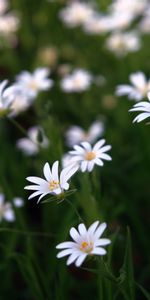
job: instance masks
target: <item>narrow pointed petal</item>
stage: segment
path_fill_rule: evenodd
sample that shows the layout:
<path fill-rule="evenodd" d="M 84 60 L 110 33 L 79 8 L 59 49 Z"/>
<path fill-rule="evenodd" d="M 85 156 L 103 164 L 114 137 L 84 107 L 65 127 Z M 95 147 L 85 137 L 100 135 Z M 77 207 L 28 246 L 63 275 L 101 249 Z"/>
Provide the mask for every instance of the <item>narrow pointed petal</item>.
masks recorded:
<path fill-rule="evenodd" d="M 87 256 L 87 253 L 83 253 L 85 254 L 81 254 L 77 260 L 76 259 L 75 265 L 78 267 L 80 267 Z"/>
<path fill-rule="evenodd" d="M 48 161 L 44 166 L 43 171 L 45 177 L 47 181 L 50 181 L 52 177 L 51 171 L 50 168 Z"/>

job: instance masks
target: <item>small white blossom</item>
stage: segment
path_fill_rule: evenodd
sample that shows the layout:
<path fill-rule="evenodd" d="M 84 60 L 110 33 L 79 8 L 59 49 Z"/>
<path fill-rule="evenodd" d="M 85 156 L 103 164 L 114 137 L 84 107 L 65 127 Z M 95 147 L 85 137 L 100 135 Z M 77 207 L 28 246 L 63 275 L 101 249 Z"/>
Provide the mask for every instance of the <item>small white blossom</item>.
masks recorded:
<path fill-rule="evenodd" d="M 137 72 L 132 74 L 129 76 L 130 81 L 132 85 L 118 85 L 116 91 L 116 95 L 120 96 L 127 95 L 129 99 L 134 99 L 132 100 L 138 101 L 145 97 L 150 89 L 150 78 L 148 81 L 146 78 L 145 74 L 141 72 Z"/>
<path fill-rule="evenodd" d="M 61 86 L 62 90 L 68 93 L 71 92 L 81 92 L 86 90 L 90 87 L 92 79 L 92 77 L 90 73 L 84 70 L 80 69 L 77 69 L 72 72 L 74 73 L 64 76 L 64 77 L 61 81 Z"/>
<path fill-rule="evenodd" d="M 29 96 L 27 97 L 35 98 L 38 94 L 41 91 L 45 91 L 52 87 L 53 81 L 50 79 L 48 79 L 49 71 L 47 68 L 38 68 L 32 73 L 25 71 L 21 72 L 16 78 L 16 82 L 22 89 L 25 94 Z"/>
<path fill-rule="evenodd" d="M 47 138 L 44 133 L 42 128 L 38 126 L 34 126 L 34 127 L 29 128 L 27 132 L 28 138 L 22 138 L 17 141 L 16 145 L 18 149 L 22 150 L 22 152 L 28 156 L 36 155 L 39 152 L 40 148 L 47 148 L 49 144 L 49 142 Z M 39 133 L 41 136 L 41 143 L 39 140 Z"/>
<path fill-rule="evenodd" d="M 111 147 L 110 145 L 103 146 L 105 143 L 105 139 L 101 139 L 103 140 L 99 140 L 93 147 L 87 142 L 83 142 L 82 141 L 81 146 L 76 145 L 72 148 L 74 148 L 74 150 L 69 152 L 72 156 L 72 160 L 69 162 L 76 162 L 78 166 L 79 165 L 82 172 L 89 171 L 87 172 L 91 172 L 93 169 L 95 164 L 99 166 L 103 166 L 103 160 L 111 160 L 111 158 L 108 154 L 104 153 L 112 148 Z"/>
<path fill-rule="evenodd" d="M 59 15 L 62 20 L 68 27 L 72 27 L 72 28 L 79 25 L 83 25 L 94 13 L 93 9 L 92 8 L 89 4 L 77 1 L 71 3 L 65 8 L 61 10 Z"/>
<path fill-rule="evenodd" d="M 141 45 L 140 41 L 139 36 L 136 32 L 124 32 L 126 33 L 119 32 L 115 32 L 111 34 L 106 41 L 106 46 L 110 51 L 114 52 L 115 55 L 119 57 L 123 56 L 131 52 L 135 52 L 139 50 Z"/>
<path fill-rule="evenodd" d="M 24 189 L 36 191 L 30 195 L 28 199 L 32 199 L 33 197 L 40 196 L 38 200 L 38 203 L 45 195 L 49 194 L 56 195 L 62 194 L 64 191 L 69 189 L 69 185 L 68 181 L 78 169 L 76 166 L 72 167 L 65 168 L 60 172 L 60 176 L 59 177 L 58 168 L 59 162 L 57 161 L 53 164 L 51 169 L 49 165 L 47 162 L 44 166 L 43 171 L 45 179 L 38 177 L 31 176 L 26 178 L 29 182 L 33 183 L 36 185 L 31 185 L 24 187 L 26 188 Z"/>
<path fill-rule="evenodd" d="M 8 8 L 8 1 L 6 0 L 0 0 L 0 15 L 1 15 L 6 12 L 6 11 Z"/>
<path fill-rule="evenodd" d="M 69 241 L 61 243 L 56 246 L 57 249 L 61 249 L 61 251 L 57 254 L 57 258 L 61 258 L 65 256 L 70 256 L 67 260 L 67 265 L 73 264 L 74 262 L 76 267 L 80 267 L 88 255 L 90 256 L 95 255 L 105 255 L 106 251 L 103 247 L 111 243 L 110 239 L 105 238 L 101 238 L 102 235 L 107 226 L 106 223 L 99 224 L 99 221 L 95 221 L 87 230 L 84 224 L 82 223 L 78 225 L 78 230 L 76 230 L 73 226 L 70 230 L 70 235 L 73 240 L 74 241 Z"/>
<path fill-rule="evenodd" d="M 82 142 L 82 141 L 86 141 L 90 143 L 91 143 L 95 142 L 98 137 L 102 136 L 102 135 L 104 131 L 104 125 L 103 123 L 99 121 L 94 121 L 96 122 L 92 123 L 88 130 L 88 131 L 83 130 L 80 126 L 72 126 L 67 130 L 66 135 L 66 139 L 68 146 L 72 147 L 73 146 Z"/>
<path fill-rule="evenodd" d="M 9 222 L 11 222 L 15 221 L 15 216 L 11 203 L 7 202 L 4 201 L 4 194 L 0 193 L 0 223 L 3 219 Z"/>
<path fill-rule="evenodd" d="M 133 111 L 138 111 L 141 112 L 139 111 L 143 112 L 141 113 L 136 117 L 134 118 L 133 122 L 137 122 L 138 123 L 148 118 L 149 116 L 150 118 L 150 102 L 143 101 L 141 102 L 140 102 L 134 105 L 132 109 L 128 110 L 132 112 Z M 149 101 L 150 101 L 150 93 L 149 91 L 148 96 Z"/>

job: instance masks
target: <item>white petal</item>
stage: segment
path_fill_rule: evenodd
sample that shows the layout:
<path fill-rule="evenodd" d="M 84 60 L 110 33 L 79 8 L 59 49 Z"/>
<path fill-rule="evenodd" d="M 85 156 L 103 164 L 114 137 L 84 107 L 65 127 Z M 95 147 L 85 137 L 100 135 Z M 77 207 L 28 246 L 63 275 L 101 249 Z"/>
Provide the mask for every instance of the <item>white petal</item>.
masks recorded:
<path fill-rule="evenodd" d="M 95 145 L 93 148 L 93 150 L 94 152 L 98 150 L 100 149 L 98 148 L 100 148 L 104 145 L 105 141 L 105 139 L 101 139 L 103 140 L 99 140 Z"/>
<path fill-rule="evenodd" d="M 82 161 L 81 164 L 81 171 L 84 172 L 86 171 L 88 165 L 88 161 Z"/>
<path fill-rule="evenodd" d="M 96 221 L 92 224 L 91 224 L 88 230 L 88 234 L 91 235 L 94 233 L 99 223 L 99 221 Z"/>
<path fill-rule="evenodd" d="M 77 258 L 80 254 L 81 253 L 76 252 L 78 253 L 72 253 L 69 257 L 66 264 L 69 265 L 73 263 Z"/>
<path fill-rule="evenodd" d="M 87 165 L 88 168 L 88 170 L 90 173 L 93 169 L 94 165 L 94 159 L 93 161 L 89 161 L 88 163 L 88 167 Z"/>
<path fill-rule="evenodd" d="M 14 211 L 10 208 L 11 209 L 7 209 L 4 213 L 4 219 L 5 219 L 10 222 L 13 222 L 15 220 L 15 216 Z"/>
<path fill-rule="evenodd" d="M 28 197 L 29 200 L 41 194 L 41 191 L 37 191 L 33 193 Z"/>
<path fill-rule="evenodd" d="M 112 146 L 108 145 L 106 146 L 105 146 L 100 149 L 101 153 L 104 152 L 105 152 L 111 149 L 111 147 Z"/>
<path fill-rule="evenodd" d="M 78 243 L 79 241 L 80 243 L 81 237 L 78 232 L 73 226 L 70 230 L 70 235 L 74 241 Z"/>
<path fill-rule="evenodd" d="M 87 151 L 91 151 L 91 145 L 87 142 L 82 142 L 81 144 Z"/>
<path fill-rule="evenodd" d="M 74 250 L 72 249 L 68 249 L 64 250 L 60 252 L 57 254 L 57 258 L 61 258 L 68 255 L 72 254 Z"/>
<path fill-rule="evenodd" d="M 94 248 L 94 250 L 90 253 L 94 254 L 99 255 L 105 255 L 106 254 L 106 250 L 102 248 L 98 247 L 99 248 Z"/>
<path fill-rule="evenodd" d="M 72 242 L 63 242 L 59 244 L 55 247 L 58 249 L 68 248 L 72 248 L 77 245 L 75 244 L 77 243 Z"/>
<path fill-rule="evenodd" d="M 103 224 L 100 224 L 98 228 L 96 230 L 94 234 L 94 238 L 97 239 L 102 235 L 107 226 L 106 223 L 101 223 Z"/>
<path fill-rule="evenodd" d="M 85 225 L 82 223 L 80 225 L 79 223 L 78 230 L 81 236 L 84 236 L 87 232 Z"/>
<path fill-rule="evenodd" d="M 134 122 L 138 122 L 138 123 L 149 117 L 150 117 L 150 113 L 142 113 L 136 117 L 133 121 Z"/>
<path fill-rule="evenodd" d="M 53 164 L 52 169 L 52 178 L 58 182 L 59 180 L 58 174 L 58 170 L 59 162 L 57 161 Z"/>
<path fill-rule="evenodd" d="M 50 168 L 48 161 L 47 163 L 45 163 L 43 170 L 44 175 L 47 181 L 50 181 L 52 178 L 52 176 Z"/>
<path fill-rule="evenodd" d="M 102 153 L 100 154 L 100 158 L 106 160 L 111 161 L 112 159 L 108 154 Z"/>
<path fill-rule="evenodd" d="M 104 246 L 109 244 L 112 242 L 110 240 L 106 238 L 101 238 L 103 239 L 100 239 L 96 241 L 95 241 L 94 245 L 97 247 L 98 246 Z"/>
<path fill-rule="evenodd" d="M 48 182 L 47 181 L 39 177 L 29 176 L 31 177 L 28 177 L 25 179 L 33 183 L 39 184 L 43 184 L 44 182 L 44 184 Z"/>
<path fill-rule="evenodd" d="M 103 166 L 104 164 L 102 160 L 98 158 L 95 159 L 95 164 L 100 165 L 98 166 Z"/>
<path fill-rule="evenodd" d="M 85 254 L 81 254 L 77 260 L 76 259 L 75 265 L 78 267 L 80 267 L 83 262 L 87 256 L 87 253 L 83 253 Z"/>

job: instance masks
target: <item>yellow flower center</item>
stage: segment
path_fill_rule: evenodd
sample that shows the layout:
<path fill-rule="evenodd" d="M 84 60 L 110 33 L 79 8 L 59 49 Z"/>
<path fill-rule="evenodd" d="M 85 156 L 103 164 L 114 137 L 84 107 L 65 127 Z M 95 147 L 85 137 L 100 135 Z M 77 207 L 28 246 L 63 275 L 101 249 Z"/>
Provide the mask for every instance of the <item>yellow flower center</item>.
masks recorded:
<path fill-rule="evenodd" d="M 91 152 L 87 152 L 85 156 L 85 159 L 89 161 L 93 160 L 96 156 L 95 152 L 89 151 Z"/>
<path fill-rule="evenodd" d="M 86 253 L 90 253 L 93 249 L 93 243 L 91 242 L 87 243 L 89 242 L 84 241 L 81 243 L 80 250 Z"/>
<path fill-rule="evenodd" d="M 38 88 L 38 83 L 36 81 L 32 81 L 29 83 L 29 87 L 33 90 L 36 91 Z"/>
<path fill-rule="evenodd" d="M 59 188 L 59 182 L 57 181 L 51 180 L 49 183 L 50 192 L 51 191 L 55 189 Z"/>

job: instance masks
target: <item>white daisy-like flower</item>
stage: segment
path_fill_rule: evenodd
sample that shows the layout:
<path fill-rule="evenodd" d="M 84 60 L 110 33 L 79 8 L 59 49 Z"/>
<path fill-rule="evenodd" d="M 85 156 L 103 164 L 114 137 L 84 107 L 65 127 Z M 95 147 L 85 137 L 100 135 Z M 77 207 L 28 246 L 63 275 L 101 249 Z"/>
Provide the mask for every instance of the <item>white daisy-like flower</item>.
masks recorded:
<path fill-rule="evenodd" d="M 53 83 L 53 81 L 52 80 L 48 78 L 48 76 L 50 72 L 48 68 L 38 68 L 32 73 L 25 71 L 21 72 L 16 78 L 16 82 L 22 89 L 25 94 L 29 96 L 27 97 L 35 98 L 40 91 L 45 91 L 52 87 Z"/>
<path fill-rule="evenodd" d="M 126 33 L 120 32 L 115 32 L 110 35 L 106 41 L 106 47 L 116 55 L 116 56 L 121 57 L 131 52 L 135 52 L 139 50 L 141 46 L 139 35 L 135 32 L 131 31 L 133 32 L 124 32 Z"/>
<path fill-rule="evenodd" d="M 70 3 L 68 6 L 60 11 L 59 15 L 62 20 L 68 27 L 72 27 L 72 28 L 79 25 L 83 25 L 94 13 L 94 11 L 90 5 L 89 4 L 77 1 Z"/>
<path fill-rule="evenodd" d="M 61 86 L 62 90 L 68 93 L 73 92 L 81 92 L 86 90 L 90 87 L 92 79 L 92 75 L 87 71 L 82 69 L 77 69 L 73 71 L 72 74 L 66 75 L 61 81 Z"/>
<path fill-rule="evenodd" d="M 95 164 L 99 166 L 103 166 L 104 165 L 103 160 L 107 160 L 109 161 L 112 159 L 111 158 L 108 154 L 104 153 L 111 149 L 111 146 L 109 145 L 105 145 L 104 147 L 105 141 L 105 139 L 101 139 L 103 140 L 100 140 L 92 147 L 90 143 L 86 142 L 82 142 L 81 145 L 82 146 L 77 145 L 73 146 L 74 150 L 69 152 L 72 156 L 72 158 L 70 162 L 76 162 L 78 166 L 79 165 L 82 172 L 89 171 L 87 172 L 91 172 L 93 169 Z"/>
<path fill-rule="evenodd" d="M 28 137 L 19 139 L 16 144 L 17 148 L 21 150 L 22 152 L 28 156 L 36 155 L 40 150 L 40 148 L 47 148 L 49 144 L 49 142 L 47 138 L 44 133 L 43 129 L 39 126 L 35 126 L 28 129 L 27 134 Z M 41 141 L 39 141 L 39 134 L 41 138 Z"/>
<path fill-rule="evenodd" d="M 57 195 L 63 194 L 64 190 L 68 190 L 69 189 L 69 185 L 68 181 L 78 169 L 77 166 L 70 166 L 66 168 L 65 168 L 60 172 L 60 176 L 59 177 L 58 168 L 59 162 L 57 161 L 53 163 L 52 167 L 51 169 L 48 162 L 44 166 L 43 171 L 45 179 L 38 177 L 31 176 L 26 178 L 29 182 L 36 184 L 34 185 L 30 185 L 25 187 L 25 189 L 35 191 L 30 195 L 28 199 L 32 199 L 33 197 L 40 196 L 38 200 L 38 202 L 46 195 L 48 194 Z"/>
<path fill-rule="evenodd" d="M 134 118 L 133 122 L 137 122 L 138 123 L 148 118 L 149 116 L 150 118 L 150 102 L 143 101 L 141 102 L 140 102 L 134 105 L 132 109 L 128 110 L 132 112 L 133 111 L 137 111 L 141 112 L 138 116 Z M 149 101 L 150 101 L 150 93 L 149 91 L 148 96 Z"/>
<path fill-rule="evenodd" d="M 10 109 L 13 99 L 11 92 L 11 88 L 9 87 L 6 88 L 6 86 L 8 82 L 8 80 L 5 80 L 0 83 L 0 116 L 6 115 L 8 111 L 9 113 L 11 109 Z"/>
<path fill-rule="evenodd" d="M 146 78 L 145 74 L 142 72 L 138 72 L 131 74 L 129 77 L 130 81 L 132 85 L 118 85 L 116 91 L 116 95 L 120 96 L 127 95 L 129 99 L 134 99 L 132 100 L 138 101 L 145 97 L 150 89 L 150 78 L 148 81 Z"/>
<path fill-rule="evenodd" d="M 99 224 L 99 221 L 95 221 L 87 230 L 83 223 L 79 224 L 78 229 L 77 231 L 73 226 L 70 230 L 70 235 L 73 240 L 74 241 L 69 241 L 61 243 L 56 246 L 57 249 L 63 249 L 57 254 L 57 258 L 61 258 L 65 256 L 70 256 L 67 260 L 67 265 L 74 263 L 76 267 L 80 267 L 86 258 L 87 256 L 98 255 L 102 256 L 106 254 L 106 250 L 103 247 L 111 243 L 110 239 L 105 238 L 101 238 L 102 235 L 107 226 L 106 223 Z"/>
<path fill-rule="evenodd" d="M 86 141 L 90 143 L 91 143 L 95 142 L 97 138 L 103 134 L 104 130 L 104 126 L 103 122 L 97 121 L 96 121 L 92 123 L 88 130 L 89 131 L 82 130 L 84 129 L 79 126 L 71 126 L 67 131 L 65 135 L 66 135 L 66 139 L 68 146 L 72 147 L 73 146 L 82 142 L 82 141 Z"/>
<path fill-rule="evenodd" d="M 5 197 L 4 194 L 0 193 L 0 223 L 3 219 L 9 222 L 11 222 L 15 221 L 15 214 L 12 207 L 11 203 L 7 202 L 4 201 Z"/>

